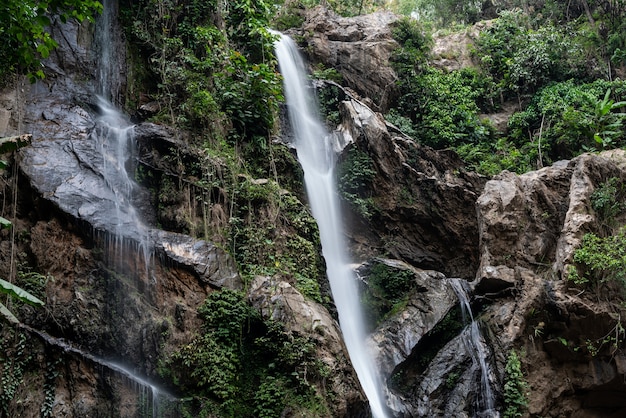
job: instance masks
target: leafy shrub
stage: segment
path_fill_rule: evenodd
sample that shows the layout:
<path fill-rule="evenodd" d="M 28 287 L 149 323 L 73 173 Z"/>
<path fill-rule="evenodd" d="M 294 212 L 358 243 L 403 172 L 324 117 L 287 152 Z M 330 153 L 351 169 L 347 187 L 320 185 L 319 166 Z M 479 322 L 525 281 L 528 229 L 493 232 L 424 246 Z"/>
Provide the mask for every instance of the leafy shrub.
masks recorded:
<path fill-rule="evenodd" d="M 617 234 L 605 237 L 600 237 L 592 233 L 585 234 L 582 241 L 581 247 L 575 251 L 573 259 L 577 264 L 578 268 L 574 275 L 570 274 L 572 280 L 577 280 L 579 284 L 590 283 L 595 285 L 608 282 L 613 282 L 618 284 L 622 292 L 626 292 L 626 229 L 622 228 Z"/>
<path fill-rule="evenodd" d="M 191 406 L 206 412 L 211 411 L 225 417 L 257 416 L 272 417 L 279 416 L 287 406 L 320 410 L 325 409 L 312 383 L 319 382 L 328 376 L 329 371 L 316 357 L 316 344 L 311 338 L 286 331 L 280 323 L 270 320 L 265 320 L 249 305 L 241 292 L 224 289 L 210 294 L 198 311 L 204 322 L 203 332 L 161 364 L 160 371 L 177 382 L 181 389 L 193 396 L 200 405 Z M 197 416 L 201 414 L 197 411 L 189 411 Z"/>
<path fill-rule="evenodd" d="M 556 26 L 548 21 L 538 29 L 532 29 L 530 18 L 519 9 L 511 11 L 503 11 L 493 25 L 481 33 L 475 44 L 476 56 L 485 72 L 491 75 L 496 82 L 504 97 L 508 97 L 535 92 L 540 88 L 552 81 L 561 81 L 571 78 L 588 79 L 599 74 L 596 69 L 587 67 L 589 56 L 598 47 L 585 44 L 584 34 L 578 32 L 570 26 Z"/>
<path fill-rule="evenodd" d="M 610 227 L 614 223 L 616 216 L 624 210 L 624 193 L 625 191 L 623 186 L 616 177 L 612 177 L 597 187 L 592 194 L 590 198 L 592 208 L 597 214 L 600 221 Z"/>
<path fill-rule="evenodd" d="M 399 46 L 393 53 L 391 57 L 391 62 L 394 69 L 398 75 L 400 87 L 402 91 L 406 91 L 410 90 L 410 79 L 420 73 L 426 65 L 429 52 L 433 42 L 431 37 L 417 21 L 408 17 L 404 17 L 395 22 L 392 32 L 393 38 L 398 42 Z"/>
<path fill-rule="evenodd" d="M 550 84 L 538 92 L 523 111 L 515 113 L 509 120 L 509 138 L 518 146 L 531 142 L 541 141 L 541 147 L 545 163 L 550 163 L 559 159 L 570 158 L 582 152 L 604 147 L 606 145 L 619 146 L 626 136 L 621 126 L 624 117 L 620 112 L 611 112 L 620 106 L 607 97 L 607 90 L 612 89 L 616 97 L 624 97 L 626 85 L 622 82 L 597 81 L 585 84 L 578 84 L 571 80 L 563 82 Z"/>
<path fill-rule="evenodd" d="M 528 387 L 521 369 L 521 363 L 515 350 L 510 351 L 505 368 L 504 399 L 504 408 L 503 418 L 518 418 L 523 416 L 528 406 L 528 400 L 526 395 L 526 391 Z"/>
<path fill-rule="evenodd" d="M 480 111 L 476 101 L 484 101 L 483 96 L 485 90 L 474 85 L 474 70 L 461 70 L 448 73 L 432 68 L 428 68 L 422 73 L 412 78 L 411 83 L 411 90 L 400 98 L 397 105 L 398 113 L 410 118 L 413 122 L 413 129 L 419 133 L 418 140 L 423 143 L 438 149 L 456 146 L 466 143 L 477 143 L 486 142 L 490 139 L 492 134 L 489 126 L 481 121 L 478 115 Z"/>

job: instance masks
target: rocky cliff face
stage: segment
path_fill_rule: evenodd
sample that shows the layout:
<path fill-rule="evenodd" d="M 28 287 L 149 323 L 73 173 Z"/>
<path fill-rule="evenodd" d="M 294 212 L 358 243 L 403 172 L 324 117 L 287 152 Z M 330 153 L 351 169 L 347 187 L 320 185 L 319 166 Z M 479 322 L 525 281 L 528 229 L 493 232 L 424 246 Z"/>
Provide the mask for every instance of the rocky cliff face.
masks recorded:
<path fill-rule="evenodd" d="M 392 38 L 390 26 L 398 17 L 388 12 L 380 12 L 369 15 L 350 18 L 343 18 L 322 6 L 307 10 L 300 36 L 303 37 L 308 57 L 313 64 L 321 63 L 327 68 L 334 68 L 341 74 L 346 84 L 368 99 L 371 107 L 377 110 L 384 111 L 396 93 L 395 84 L 396 76 L 389 64 L 390 55 L 398 45 Z"/>
<path fill-rule="evenodd" d="M 194 180 L 180 164 L 202 165 L 202 156 L 184 140 L 185 134 L 152 123 L 140 123 L 129 129 L 138 148 L 128 161 L 117 163 L 119 170 L 140 171 L 145 178 L 167 180 L 172 184 L 156 208 L 154 194 L 138 184 L 132 184 L 131 199 L 120 198 L 118 179 L 111 179 L 108 143 L 99 141 L 100 117 L 110 111 L 95 95 L 97 75 L 93 28 L 56 22 L 53 31 L 62 42 L 56 56 L 49 61 L 46 81 L 9 90 L 2 95 L 1 136 L 22 132 L 33 133 L 33 144 L 17 153 L 13 173 L 6 173 L 2 191 L 4 198 L 15 197 L 3 213 L 14 222 L 13 232 L 4 231 L 0 248 L 0 275 L 19 279 L 20 284 L 47 302 L 44 310 L 13 306 L 23 324 L 15 329 L 2 325 L 1 335 L 4 352 L 1 360 L 3 416 L 125 416 L 182 416 L 179 387 L 162 372 L 168 358 L 204 331 L 197 309 L 209 295 L 222 289 L 243 290 L 243 283 L 232 257 L 216 244 L 178 232 L 201 219 L 216 228 L 228 221 L 218 199 L 208 213 L 191 206 Z M 314 341 L 321 367 L 338 372 L 325 382 L 308 382 L 325 404 L 319 407 L 328 416 L 360 416 L 367 408 L 334 319 L 325 308 L 305 298 L 294 288 L 277 278 L 260 278 L 250 286 L 249 302 L 268 320 L 281 321 L 287 332 Z M 338 398 L 333 402 L 326 400 L 332 391 Z M 166 225 L 168 230 L 158 229 L 159 222 Z M 124 80 L 115 83 L 123 90 Z M 122 93 L 113 98 L 121 102 Z"/>
<path fill-rule="evenodd" d="M 394 77 L 385 64 L 393 45 L 387 27 L 395 18 L 386 14 L 343 20 L 318 7 L 307 18 L 305 35 L 311 57 L 341 72 L 350 88 L 343 90 L 339 106 L 344 163 L 353 149 L 369 156 L 374 174 L 368 196 L 376 210 L 368 218 L 350 206 L 350 251 L 358 262 L 362 287 L 381 314 L 368 342 L 375 351 L 382 375 L 387 383 L 389 404 L 397 417 L 440 416 L 493 416 L 503 411 L 507 361 L 512 349 L 518 353 L 528 393 L 528 413 L 533 416 L 593 417 L 626 415 L 623 309 L 618 286 L 612 281 L 585 288 L 568 279 L 585 233 L 611 234 L 626 220 L 624 205 L 617 205 L 609 225 L 593 200 L 610 181 L 621 187 L 626 179 L 626 153 L 620 150 L 583 156 L 519 176 L 505 171 L 491 180 L 466 171 L 456 154 L 426 148 L 388 124 L 376 110 L 384 109 Z M 11 91 L 0 96 L 0 136 L 29 131 L 35 137 L 31 147 L 20 151 L 14 174 L 6 173 L 2 191 L 9 213 L 15 213 L 13 232 L 1 231 L 0 274 L 5 278 L 17 274 L 48 302 L 45 310 L 16 306 L 18 316 L 29 326 L 14 330 L 2 327 L 2 377 L 9 377 L 0 394 L 11 416 L 107 416 L 146 416 L 150 390 L 161 394 L 160 416 L 179 416 L 179 410 L 170 404 L 173 384 L 159 375 L 160 360 L 191 341 L 202 325 L 196 309 L 210 293 L 243 287 L 233 259 L 216 244 L 173 231 L 203 217 L 201 212 L 185 210 L 191 187 L 168 194 L 167 207 L 155 208 L 155 198 L 144 191 L 134 201 L 146 225 L 127 228 L 118 236 L 107 209 L 117 206 L 102 172 L 102 162 L 92 136 L 99 109 L 93 95 L 94 68 L 90 63 L 91 32 L 78 26 L 63 26 L 65 41 L 46 83 Z M 315 342 L 316 356 L 332 373 L 316 389 L 323 397 L 328 416 L 367 417 L 367 408 L 332 315 L 325 306 L 304 297 L 284 277 L 257 276 L 247 288 L 247 299 L 264 319 L 279 321 L 290 332 Z M 133 128 L 138 142 L 137 161 L 155 177 L 170 178 L 182 166 L 202 162 L 180 133 L 158 125 L 142 123 Z M 478 359 L 469 319 L 464 319 L 454 283 L 462 280 L 472 285 L 471 305 L 481 337 L 483 366 Z M 221 196 L 208 218 L 217 226 L 227 223 L 227 197 Z M 155 390 L 128 377 L 133 374 L 158 382 Z M 486 383 L 495 408 L 485 412 Z M 153 250 L 149 259 L 141 243 L 145 238 Z M 393 306 L 385 305 L 382 294 L 395 297 Z M 177 176 L 181 184 L 193 184 L 192 177 Z M 119 372 L 119 363 L 130 369 L 130 373 Z M 351 89 L 371 98 L 362 100 Z M 157 221 L 169 231 L 156 229 Z"/>
<path fill-rule="evenodd" d="M 504 411 L 503 389 L 508 377 L 504 369 L 512 349 L 520 354 L 529 400 L 528 412 L 535 416 L 622 416 L 625 412 L 624 347 L 622 291 L 613 283 L 599 284 L 595 290 L 582 288 L 567 278 L 585 233 L 609 234 L 617 231 L 609 228 L 594 201 L 607 182 L 624 186 L 624 151 L 586 155 L 520 176 L 505 171 L 490 181 L 463 170 L 463 164 L 448 152 L 435 152 L 408 139 L 357 98 L 347 92 L 340 106 L 342 121 L 340 131 L 348 143 L 372 156 L 376 173 L 370 193 L 380 211 L 368 219 L 354 213 L 351 234 L 354 253 L 366 260 L 389 253 L 401 261 L 391 262 L 399 276 L 408 268 L 414 272 L 413 288 L 399 313 L 387 317 L 373 334 L 370 343 L 378 349 L 380 367 L 390 387 L 390 401 L 399 416 L 467 416 L 480 414 L 481 371 L 466 341 L 467 328 L 459 318 L 457 300 L 446 277 L 461 277 L 471 282 L 474 290 L 473 305 L 490 348 L 486 351 L 487 372 L 497 411 Z M 319 40 L 331 35 L 338 22 L 318 26 L 319 34 L 308 34 L 309 39 Z M 618 202 L 611 225 L 623 225 L 624 209 Z M 315 60 L 326 55 L 325 66 L 337 65 L 332 54 L 311 53 Z M 342 49 L 362 49 L 357 39 L 340 45 Z"/>

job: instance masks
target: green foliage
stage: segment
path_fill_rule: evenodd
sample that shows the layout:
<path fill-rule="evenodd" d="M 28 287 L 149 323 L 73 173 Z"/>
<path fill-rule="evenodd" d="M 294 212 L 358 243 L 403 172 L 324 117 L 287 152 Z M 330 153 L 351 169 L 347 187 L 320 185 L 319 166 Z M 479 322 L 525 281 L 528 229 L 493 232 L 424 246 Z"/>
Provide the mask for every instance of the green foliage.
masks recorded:
<path fill-rule="evenodd" d="M 282 99 L 281 84 L 273 53 L 274 36 L 267 31 L 272 3 L 264 0 L 251 0 L 227 4 L 226 10 L 218 11 L 217 2 L 171 0 L 158 2 L 159 7 L 155 7 L 150 0 L 140 0 L 123 11 L 126 27 L 130 28 L 130 38 L 143 49 L 148 49 L 152 53 L 149 67 L 155 74 L 149 74 L 146 78 L 158 80 L 154 96 L 162 103 L 164 112 L 160 117 L 186 128 L 202 129 L 210 136 L 219 136 L 224 128 L 230 126 L 232 130 L 230 137 L 233 142 L 243 140 L 247 142 L 258 136 L 265 136 L 275 128 L 278 105 Z M 223 17 L 226 25 L 222 29 L 217 23 Z M 256 151 L 264 154 L 267 150 L 259 147 Z"/>
<path fill-rule="evenodd" d="M 330 129 L 335 129 L 340 122 L 339 105 L 342 100 L 345 100 L 343 93 L 339 86 L 331 83 L 324 83 L 316 90 L 319 107 L 319 111 L 322 118 L 326 123 Z M 326 79 L 326 72 L 329 70 L 322 70 L 322 75 L 317 72 L 312 73 L 314 78 L 321 79 Z"/>
<path fill-rule="evenodd" d="M 407 117 L 402 115 L 395 109 L 391 109 L 385 116 L 385 120 L 390 123 L 397 127 L 401 131 L 405 134 L 412 138 L 417 138 L 419 134 L 417 130 L 415 129 L 411 120 Z"/>
<path fill-rule="evenodd" d="M 41 60 L 46 58 L 58 45 L 47 30 L 52 22 L 50 17 L 57 16 L 62 23 L 70 19 L 74 19 L 80 22 L 85 20 L 93 21 L 95 15 L 102 11 L 102 6 L 99 1 L 91 0 L 4 0 L 0 6 L 0 35 L 4 41 L 0 46 L 0 60 L 3 64 L 0 70 L 0 84 L 6 81 L 8 76 L 15 72 L 26 73 L 32 82 L 44 77 Z"/>
<path fill-rule="evenodd" d="M 456 146 L 466 143 L 475 143 L 488 142 L 492 136 L 491 128 L 480 120 L 479 116 L 480 110 L 477 103 L 484 101 L 485 88 L 476 84 L 479 79 L 471 68 L 447 73 L 433 68 L 429 68 L 410 80 L 410 90 L 401 95 L 397 105 L 398 113 L 412 119 L 414 130 L 420 133 L 416 139 L 425 144 L 437 148 L 443 148 Z"/>
<path fill-rule="evenodd" d="M 626 101 L 614 102 L 610 97 L 611 89 L 607 90 L 603 99 L 596 102 L 594 109 L 594 117 L 592 127 L 594 132 L 593 137 L 596 143 L 604 149 L 612 148 L 622 142 L 618 140 L 625 138 L 624 131 L 622 127 L 623 121 L 626 116 L 626 113 L 620 112 L 613 112 L 617 109 L 626 107 Z"/>
<path fill-rule="evenodd" d="M 622 126 L 624 113 L 612 112 L 625 104 L 621 102 L 613 102 L 606 94 L 612 88 L 616 97 L 624 97 L 626 85 L 622 82 L 609 82 L 600 80 L 584 84 L 577 84 L 572 80 L 550 84 L 538 92 L 524 110 L 516 113 L 509 119 L 509 134 L 512 141 L 519 146 L 531 142 L 538 146 L 540 141 L 544 162 L 548 164 L 560 159 L 569 158 L 585 151 L 590 151 L 607 146 L 621 146 L 626 136 Z"/>
<path fill-rule="evenodd" d="M 614 327 L 607 333 L 601 337 L 596 339 L 586 339 L 584 342 L 584 348 L 591 357 L 596 357 L 607 352 L 613 358 L 618 350 L 623 346 L 626 339 L 626 332 L 620 320 L 618 319 Z"/>
<path fill-rule="evenodd" d="M 326 367 L 315 358 L 316 349 L 315 342 L 307 337 L 288 332 L 277 322 L 261 319 L 257 312 L 249 306 L 242 293 L 225 289 L 211 293 L 198 312 L 204 321 L 204 332 L 171 356 L 161 367 L 161 372 L 170 375 L 186 391 L 202 401 L 201 410 L 212 410 L 225 417 L 257 416 L 262 417 L 278 417 L 287 406 L 301 408 L 319 403 L 318 395 L 312 383 L 328 377 Z"/>
<path fill-rule="evenodd" d="M 590 283 L 596 286 L 602 283 L 612 282 L 618 284 L 622 294 L 626 293 L 626 229 L 621 228 L 617 234 L 605 237 L 600 237 L 592 233 L 585 234 L 582 241 L 580 248 L 575 251 L 573 259 L 577 264 L 578 269 L 574 272 L 573 268 L 570 272 L 569 278 L 579 284 L 583 284 Z"/>
<path fill-rule="evenodd" d="M 0 340 L 0 417 L 5 418 L 10 418 L 9 411 L 12 404 L 20 401 L 14 398 L 19 386 L 23 380 L 24 373 L 28 371 L 33 359 L 28 349 L 28 339 L 24 332 L 15 331 L 11 328 L 6 332 L 3 327 L 3 334 Z"/>
<path fill-rule="evenodd" d="M 415 284 L 415 278 L 414 273 L 410 270 L 403 270 L 391 267 L 383 263 L 379 262 L 373 265 L 367 276 L 367 283 L 361 294 L 361 303 L 367 308 L 365 310 L 368 321 L 372 326 L 376 326 L 381 321 L 389 314 L 405 305 L 411 290 Z"/>
<path fill-rule="evenodd" d="M 549 22 L 536 29 L 532 29 L 529 16 L 519 10 L 503 11 L 493 25 L 481 33 L 475 45 L 476 56 L 485 72 L 492 76 L 504 96 L 532 93 L 552 81 L 560 81 L 574 78 L 585 79 L 599 74 L 599 69 L 587 66 L 589 55 L 596 49 L 596 45 L 586 45 L 584 30 L 580 32 L 570 26 L 556 26 Z"/>
<path fill-rule="evenodd" d="M 596 213 L 600 221 L 610 227 L 614 224 L 617 216 L 619 214 L 624 210 L 624 188 L 617 177 L 613 177 L 601 184 L 595 189 L 590 198 L 592 208 Z"/>
<path fill-rule="evenodd" d="M 433 43 L 431 36 L 417 21 L 409 18 L 400 18 L 394 25 L 392 32 L 393 38 L 397 41 L 400 46 L 393 53 L 391 57 L 391 63 L 399 78 L 398 83 L 402 92 L 407 92 L 411 90 L 411 83 L 413 78 L 423 71 L 427 63 L 428 54 Z"/>
<path fill-rule="evenodd" d="M 528 387 L 521 369 L 521 363 L 517 353 L 514 349 L 509 354 L 505 368 L 504 399 L 504 407 L 503 418 L 518 418 L 523 416 L 526 411 L 528 404 L 526 393 Z"/>
<path fill-rule="evenodd" d="M 465 144 L 456 147 L 455 150 L 466 163 L 468 167 L 482 174 L 491 176 L 499 173 L 503 170 L 515 172 L 520 174 L 537 168 L 538 154 L 538 148 L 537 144 L 531 143 L 527 143 L 518 148 L 515 144 L 510 142 L 505 138 L 498 138 L 495 143 Z"/>
<path fill-rule="evenodd" d="M 318 280 L 323 272 L 319 250 L 319 234 L 317 225 L 306 207 L 293 195 L 280 190 L 275 182 L 270 181 L 261 185 L 251 181 L 240 182 L 237 194 L 239 211 L 238 216 L 230 219 L 233 253 L 245 278 L 251 278 L 257 275 L 277 275 L 293 284 L 303 295 L 319 302 L 326 302 L 325 298 L 321 295 Z"/>
<path fill-rule="evenodd" d="M 439 27 L 447 27 L 456 23 L 469 24 L 474 23 L 483 18 L 483 5 L 487 3 L 479 1 L 475 1 L 435 0 L 396 0 L 389 3 L 393 10 L 398 13 L 407 16 L 414 16 L 421 21 L 433 23 Z"/>
<path fill-rule="evenodd" d="M 374 214 L 376 210 L 375 204 L 369 194 L 371 191 L 372 182 L 376 173 L 373 161 L 368 154 L 354 147 L 346 153 L 345 159 L 338 164 L 338 186 L 341 197 L 351 204 L 358 214 L 369 220 Z"/>
<path fill-rule="evenodd" d="M 325 68 L 323 64 L 319 63 L 313 70 L 311 75 L 313 79 L 322 80 L 327 80 L 332 81 L 338 83 L 342 83 L 343 79 L 342 75 L 334 68 Z"/>
<path fill-rule="evenodd" d="M 255 417 L 262 418 L 273 418 L 281 416 L 284 406 L 285 393 L 283 381 L 272 376 L 267 376 L 265 380 L 259 386 L 258 390 L 254 396 L 255 410 Z"/>

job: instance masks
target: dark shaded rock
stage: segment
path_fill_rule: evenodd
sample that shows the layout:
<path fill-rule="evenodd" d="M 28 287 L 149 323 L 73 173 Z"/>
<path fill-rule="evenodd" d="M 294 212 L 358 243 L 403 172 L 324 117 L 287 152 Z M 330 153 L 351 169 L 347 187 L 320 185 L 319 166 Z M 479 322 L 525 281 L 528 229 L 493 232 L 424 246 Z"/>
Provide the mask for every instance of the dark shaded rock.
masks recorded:
<path fill-rule="evenodd" d="M 440 271 L 449 276 L 473 277 L 478 263 L 478 226 L 474 209 L 475 201 L 486 179 L 464 170 L 462 161 L 452 151 L 437 151 L 418 144 L 391 125 L 387 125 L 382 116 L 354 98 L 340 103 L 342 123 L 338 131 L 347 143 L 352 143 L 371 157 L 376 171 L 372 184 L 371 196 L 375 203 L 377 210 L 370 220 L 356 219 L 350 229 L 356 252 L 368 253 L 368 246 L 380 245 L 393 256 L 421 268 Z"/>
<path fill-rule="evenodd" d="M 458 302 L 454 292 L 441 273 L 413 269 L 405 264 L 402 268 L 411 270 L 415 272 L 416 290 L 410 294 L 406 308 L 399 314 L 385 320 L 369 338 L 376 354 L 380 372 L 384 379 L 388 379 L 396 367 L 407 359 L 411 354 L 413 349 L 424 335 L 430 331 L 448 312 Z"/>

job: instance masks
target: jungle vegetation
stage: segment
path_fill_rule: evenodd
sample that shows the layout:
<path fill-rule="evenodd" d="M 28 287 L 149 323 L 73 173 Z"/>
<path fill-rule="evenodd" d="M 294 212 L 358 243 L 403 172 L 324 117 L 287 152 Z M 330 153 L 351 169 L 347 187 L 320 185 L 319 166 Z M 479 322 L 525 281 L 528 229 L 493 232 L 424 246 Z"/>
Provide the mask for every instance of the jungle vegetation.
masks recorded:
<path fill-rule="evenodd" d="M 345 16 L 354 16 L 386 7 L 406 16 L 395 25 L 394 36 L 400 45 L 392 60 L 398 76 L 398 97 L 386 116 L 418 142 L 439 149 L 452 148 L 465 160 L 468 168 L 489 176 L 506 169 L 521 173 L 585 152 L 625 146 L 626 76 L 626 0 L 504 0 L 497 9 L 490 1 L 414 0 L 328 0 L 323 3 Z M 319 0 L 120 0 L 120 12 L 130 52 L 132 72 L 126 99 L 127 111 L 132 112 L 146 95 L 161 105 L 152 120 L 190 131 L 189 144 L 203 157 L 204 165 L 189 168 L 189 179 L 206 205 L 219 204 L 227 211 L 225 223 L 184 231 L 219 243 L 233 255 L 243 276 L 248 280 L 257 274 L 280 275 L 313 300 L 326 304 L 317 228 L 302 202 L 302 181 L 292 155 L 271 140 L 278 131 L 282 90 L 269 25 L 282 29 L 302 24 L 300 10 L 320 4 Z M 197 397 L 193 410 L 218 412 L 225 416 L 274 416 L 286 405 L 302 405 L 311 411 L 320 405 L 314 383 L 325 381 L 328 371 L 312 357 L 315 343 L 253 313 L 240 293 L 217 292 L 206 301 L 200 313 L 204 324 L 203 335 L 162 361 L 162 376 L 178 380 L 177 369 L 187 370 L 192 379 L 177 384 Z M 5 41 L 0 46 L 0 79 L 5 82 L 14 75 L 25 74 L 34 82 L 46 75 L 41 63 L 57 45 L 46 29 L 52 22 L 49 15 L 89 22 L 102 9 L 99 2 L 91 0 L 7 0 L 0 7 L 0 33 Z M 474 22 L 490 20 L 473 42 L 473 67 L 448 72 L 434 66 L 431 52 L 434 37 L 457 31 L 469 31 Z M 391 304 L 378 307 L 381 315 L 402 301 L 403 281 L 393 289 L 382 288 Z M 497 127 L 485 116 L 512 108 L 507 127 Z M 255 364 L 260 344 L 270 346 L 268 362 Z M 369 202 L 354 198 L 366 218 L 374 211 Z M 353 155 L 354 167 L 368 167 L 367 155 Z M 250 365 L 246 382 L 237 380 L 243 364 Z M 310 380 L 302 377 L 302 364 L 309 366 Z M 580 255 L 592 271 L 596 260 Z M 281 179 L 294 193 L 284 193 Z M 345 169 L 343 175 L 351 178 L 354 170 Z M 355 197 L 354 190 L 347 188 L 345 195 Z"/>

